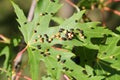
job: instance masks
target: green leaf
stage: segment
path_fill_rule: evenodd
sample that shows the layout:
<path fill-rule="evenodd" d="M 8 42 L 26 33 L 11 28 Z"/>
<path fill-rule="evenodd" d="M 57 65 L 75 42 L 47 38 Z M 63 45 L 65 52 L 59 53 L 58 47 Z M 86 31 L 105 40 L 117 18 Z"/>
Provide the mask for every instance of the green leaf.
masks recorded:
<path fill-rule="evenodd" d="M 98 57 L 97 55 L 98 59 L 96 59 L 96 62 L 95 71 L 97 75 L 105 75 L 107 80 L 110 80 L 115 79 L 116 75 L 118 77 L 119 74 L 120 76 L 120 63 L 119 65 L 120 59 L 119 60 L 120 56 L 120 55 L 119 51 L 120 53 L 120 48 L 119 43 L 120 39 L 119 37 L 120 35 L 113 33 L 111 33 L 112 35 L 107 36 L 105 41 L 104 45 L 99 45 L 99 50 L 98 48 L 99 53 L 98 51 Z"/>
<path fill-rule="evenodd" d="M 32 52 L 31 48 L 29 48 L 27 49 L 29 54 L 28 53 L 29 57 L 30 70 L 32 77 L 33 80 L 39 80 L 39 77 L 40 72 L 39 68 L 40 70 L 39 65 L 40 65 L 39 54 L 34 54 L 37 52 Z"/>
<path fill-rule="evenodd" d="M 19 28 L 22 33 L 26 42 L 27 39 L 27 31 L 28 33 L 27 26 L 25 24 L 27 23 L 27 19 L 24 14 L 22 10 L 17 6 L 19 5 L 17 5 L 13 2 L 11 1 L 12 4 L 14 8 L 14 10 L 18 18 L 17 19 L 18 23 L 19 21 L 20 27 Z"/>
<path fill-rule="evenodd" d="M 3 48 L 0 52 L 0 56 L 1 56 L 5 55 L 5 59 L 3 67 L 6 71 L 7 70 L 9 62 L 10 53 L 9 52 L 9 47 L 7 46 Z"/>
<path fill-rule="evenodd" d="M 77 13 L 76 13 L 71 17 L 70 18 L 65 20 L 59 27 L 59 28 L 63 28 L 68 30 L 72 28 L 76 29 L 77 27 L 76 26 L 79 22 L 81 18 L 85 11 L 83 11 L 85 10 L 81 11 Z"/>
<path fill-rule="evenodd" d="M 19 23 L 19 24 L 23 24 L 26 20 L 27 22 L 27 20 L 23 12 L 18 6 L 19 5 L 17 5 L 13 2 L 11 1 L 12 4 L 14 8 L 15 12 L 16 14 L 17 12 L 16 16 L 17 14 L 18 19 L 17 19 Z"/>
<path fill-rule="evenodd" d="M 112 65 L 108 65 L 110 66 L 117 69 L 118 70 L 120 70 L 120 66 L 119 68 L 120 65 L 118 64 L 119 60 L 120 52 L 119 54 L 120 48 L 120 46 L 117 46 L 118 41 L 119 43 L 120 38 L 118 37 L 111 37 L 113 38 L 109 38 L 108 37 L 107 42 L 105 46 L 101 46 L 100 49 L 100 53 L 98 57 L 99 57 L 99 59 L 103 60 L 111 64 Z"/>
<path fill-rule="evenodd" d="M 104 76 L 95 76 L 93 77 L 92 77 L 88 80 L 100 80 L 104 79 Z"/>
<path fill-rule="evenodd" d="M 93 42 L 91 41 L 93 37 L 94 38 L 104 38 L 104 36 L 113 35 L 112 31 L 107 29 L 103 27 L 97 26 L 98 22 L 87 22 L 89 23 L 79 24 L 76 26 L 81 29 L 82 31 L 83 29 L 83 34 L 86 38 L 84 40 L 84 44 L 85 42 L 84 46 L 89 47 L 87 48 L 98 49 L 98 45 L 97 47 L 98 44 L 91 43 Z M 95 43 L 95 40 L 94 41 Z M 98 42 L 98 41 L 97 40 L 97 42 Z M 99 43 L 100 43 L 100 42 L 99 41 Z"/>
<path fill-rule="evenodd" d="M 118 80 L 120 77 L 120 75 L 116 74 L 114 76 L 110 76 L 105 79 L 109 80 Z"/>
<path fill-rule="evenodd" d="M 45 60 L 46 64 L 46 66 L 50 74 L 50 72 L 54 72 L 52 74 L 57 77 L 53 78 L 59 80 L 61 75 L 61 70 L 63 74 L 67 74 L 71 79 L 73 77 L 78 80 L 81 79 L 87 79 L 85 74 L 83 73 L 82 72 L 83 68 L 77 65 L 72 61 L 71 60 L 70 58 L 74 55 L 70 52 L 66 51 L 60 51 L 62 50 L 58 51 L 60 50 L 51 49 L 50 52 L 51 53 L 53 53 L 51 55 L 45 58 L 46 62 Z M 57 60 L 59 60 L 58 56 L 59 58 L 60 56 L 60 61 Z M 81 75 L 83 76 L 78 76 Z"/>
<path fill-rule="evenodd" d="M 32 77 L 32 80 L 38 80 L 39 68 L 39 62 L 41 58 L 40 59 L 39 53 L 41 52 L 37 52 L 40 50 L 37 50 L 36 47 L 38 44 L 36 44 L 35 40 L 39 40 L 39 42 L 37 43 L 40 43 L 40 39 L 39 37 L 40 35 L 44 36 L 44 34 L 49 34 L 50 37 L 51 35 L 55 33 L 52 32 L 55 32 L 57 28 L 49 28 L 50 19 L 51 20 L 53 15 L 52 14 L 52 13 L 56 13 L 56 12 L 60 7 L 61 6 L 56 3 L 54 3 L 48 0 L 43 0 L 41 1 L 40 1 L 37 3 L 42 5 L 42 6 L 41 8 L 40 6 L 38 11 L 37 7 L 35 13 L 36 11 L 36 13 L 32 22 L 25 22 L 27 21 L 24 15 L 24 14 L 20 8 L 19 10 L 19 8 L 16 4 L 12 3 L 14 7 L 16 13 L 18 17 L 18 18 L 17 22 L 18 21 L 20 25 L 20 28 L 19 28 L 23 35 L 26 43 L 29 47 L 28 48 L 29 61 L 30 65 L 30 69 Z M 46 50 L 46 48 L 50 48 L 52 46 L 47 43 L 48 42 L 43 43 L 41 42 L 42 47 L 42 51 Z M 39 14 L 45 14 L 43 13 L 48 13 L 48 15 L 43 16 Z M 33 51 L 31 51 L 35 48 L 36 49 L 34 53 Z M 42 12 L 38 12 L 40 10 Z M 41 59 L 43 60 L 45 59 L 43 58 Z M 58 9 L 53 9 L 56 8 Z M 33 54 L 36 53 L 38 54 Z M 42 2 L 42 4 L 40 3 Z M 43 9 L 44 8 L 46 9 Z"/>

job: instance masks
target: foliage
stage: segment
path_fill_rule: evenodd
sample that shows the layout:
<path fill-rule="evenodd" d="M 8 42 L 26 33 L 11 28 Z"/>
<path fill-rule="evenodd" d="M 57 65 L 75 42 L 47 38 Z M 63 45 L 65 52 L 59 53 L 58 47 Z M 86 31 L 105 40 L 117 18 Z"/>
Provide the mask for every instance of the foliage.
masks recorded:
<path fill-rule="evenodd" d="M 118 27 L 115 32 L 111 31 L 104 27 L 100 26 L 99 27 L 99 22 L 82 22 L 82 17 L 85 12 L 84 10 L 75 13 L 68 19 L 63 20 L 65 21 L 55 21 L 60 19 L 55 15 L 62 5 L 57 2 L 60 0 L 55 0 L 55 2 L 53 2 L 49 0 L 41 0 L 39 1 L 38 1 L 33 20 L 31 22 L 27 22 L 27 18 L 25 16 L 23 12 L 16 4 L 12 2 L 14 8 L 17 16 L 17 22 L 18 20 L 20 26 L 19 28 L 24 38 L 24 40 L 26 44 L 29 60 L 30 70 L 32 80 L 39 80 L 40 68 L 41 68 L 40 63 L 42 60 L 45 64 L 46 70 L 46 74 L 41 78 L 44 80 L 60 80 L 61 76 L 67 75 L 66 76 L 71 80 L 108 80 L 119 79 L 120 73 L 120 63 L 119 65 L 120 59 L 120 28 Z M 9 65 L 7 65 L 9 54 L 8 54 L 3 53 L 9 51 L 9 49 L 7 46 L 3 48 L 1 53 L 0 54 L 0 55 L 4 54 L 6 55 L 5 68 Z M 51 25 L 51 21 L 54 21 L 57 25 L 58 26 Z"/>

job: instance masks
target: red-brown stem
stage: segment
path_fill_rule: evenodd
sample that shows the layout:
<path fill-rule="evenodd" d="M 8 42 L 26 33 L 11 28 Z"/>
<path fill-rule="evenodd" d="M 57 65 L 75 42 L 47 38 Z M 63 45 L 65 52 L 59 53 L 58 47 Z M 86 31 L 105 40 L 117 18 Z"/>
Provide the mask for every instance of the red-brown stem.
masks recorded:
<path fill-rule="evenodd" d="M 73 7 L 79 12 L 80 11 L 77 5 L 76 5 L 72 2 L 70 1 L 72 0 L 64 0 Z"/>
<path fill-rule="evenodd" d="M 106 5 L 110 4 L 113 0 L 108 0 L 103 4 Z"/>
<path fill-rule="evenodd" d="M 64 74 L 64 78 L 67 80 L 70 80 L 67 75 Z"/>
<path fill-rule="evenodd" d="M 22 77 L 27 80 L 32 80 L 32 79 L 26 76 L 21 75 L 22 73 L 23 72 L 19 72 L 19 74 L 18 72 L 15 80 L 19 80 L 20 77 Z"/>
<path fill-rule="evenodd" d="M 20 60 L 22 56 L 22 54 L 26 51 L 27 47 L 27 45 L 24 49 L 19 52 L 14 60 L 14 62 L 16 62 Z"/>
<path fill-rule="evenodd" d="M 112 12 L 117 15 L 120 16 L 120 11 L 114 10 L 107 7 L 102 8 L 106 11 L 108 11 Z"/>
<path fill-rule="evenodd" d="M 16 70 L 15 68 L 21 60 L 22 56 L 22 54 L 26 51 L 27 47 L 27 45 L 24 49 L 19 52 L 14 60 L 13 69 L 12 80 L 14 80 L 14 78 L 17 79 Z M 19 77 L 18 76 L 18 78 L 19 78 Z"/>
<path fill-rule="evenodd" d="M 24 77 L 24 79 L 28 80 L 32 80 L 32 79 L 26 76 L 22 76 Z"/>
<path fill-rule="evenodd" d="M 16 76 L 15 80 L 19 80 L 20 76 L 22 72 L 20 72 L 16 74 Z"/>
<path fill-rule="evenodd" d="M 119 2 L 120 0 L 113 0 L 113 2 Z"/>
<path fill-rule="evenodd" d="M 119 2 L 120 0 L 108 0 L 103 4 L 106 5 L 107 5 L 113 2 Z"/>
<path fill-rule="evenodd" d="M 3 39 L 5 37 L 2 35 L 0 35 L 0 38 Z"/>

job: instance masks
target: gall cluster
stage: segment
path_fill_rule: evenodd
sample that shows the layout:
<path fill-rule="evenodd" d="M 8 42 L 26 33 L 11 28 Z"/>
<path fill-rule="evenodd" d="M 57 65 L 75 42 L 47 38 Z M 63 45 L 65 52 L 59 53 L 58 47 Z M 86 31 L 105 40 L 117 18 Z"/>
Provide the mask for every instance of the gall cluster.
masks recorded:
<path fill-rule="evenodd" d="M 50 54 L 49 49 L 46 49 L 46 51 L 42 52 L 39 53 L 41 54 L 45 57 L 50 55 L 51 53 Z"/>
<path fill-rule="evenodd" d="M 57 55 L 56 57 L 58 62 L 59 62 L 63 64 L 67 61 L 65 59 L 61 59 L 61 55 Z"/>
<path fill-rule="evenodd" d="M 80 35 L 78 36 L 83 39 L 86 37 L 84 37 L 84 33 L 83 30 L 79 29 L 74 29 L 66 30 L 62 28 L 60 28 L 59 33 L 60 34 L 62 34 L 62 35 L 63 36 L 58 38 L 65 41 L 66 40 L 70 40 L 74 39 L 76 35 Z M 60 35 L 58 35 L 60 36 L 62 36 Z"/>
<path fill-rule="evenodd" d="M 33 42 L 37 42 L 44 43 L 45 42 L 50 43 L 55 39 L 61 40 L 64 41 L 71 40 L 76 38 L 76 35 L 80 35 L 78 36 L 83 39 L 86 37 L 84 37 L 84 33 L 83 30 L 78 29 L 74 29 L 66 30 L 62 28 L 60 28 L 58 32 L 58 33 L 55 34 L 50 37 L 50 36 L 47 35 L 49 34 L 38 35 L 37 33 L 38 37 L 37 38 L 33 40 Z M 37 49 L 41 49 L 41 45 L 37 45 Z M 33 30 L 33 33 L 36 34 L 37 32 L 37 30 Z"/>
<path fill-rule="evenodd" d="M 59 33 L 63 35 L 61 38 L 58 39 L 65 40 L 72 40 L 74 36 L 74 34 L 73 29 L 69 30 L 69 31 L 62 28 L 60 28 Z"/>
<path fill-rule="evenodd" d="M 55 16 L 55 13 L 50 12 L 52 13 L 45 12 L 44 13 L 40 13 L 40 16 L 44 16 L 49 15 Z"/>

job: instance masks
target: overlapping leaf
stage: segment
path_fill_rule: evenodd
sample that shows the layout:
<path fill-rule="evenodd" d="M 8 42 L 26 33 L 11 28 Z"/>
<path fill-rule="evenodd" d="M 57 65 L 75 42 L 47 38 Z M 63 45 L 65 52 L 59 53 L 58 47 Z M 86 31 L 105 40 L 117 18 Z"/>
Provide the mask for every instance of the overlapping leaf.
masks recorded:
<path fill-rule="evenodd" d="M 50 22 L 53 18 L 55 14 L 61 6 L 61 5 L 58 4 L 58 0 L 55 0 L 55 2 L 51 2 L 50 0 L 40 0 L 37 5 L 34 17 L 32 22 L 27 22 L 27 20 L 22 11 L 18 7 L 18 6 L 13 3 L 14 8 L 16 13 L 18 17 L 18 21 L 20 25 L 20 30 L 22 33 L 24 37 L 26 43 L 28 47 L 29 58 L 29 62 L 31 67 L 32 79 L 34 80 L 38 80 L 39 68 L 40 68 L 39 63 L 40 60 L 44 61 L 46 65 L 47 71 L 47 76 L 51 78 L 45 78 L 44 76 L 43 79 L 48 80 L 52 80 L 56 79 L 59 80 L 61 75 L 67 75 L 70 79 L 74 78 L 78 80 L 96 80 L 96 79 L 100 80 L 104 78 L 103 75 L 104 75 L 108 74 L 113 76 L 114 72 L 112 73 L 111 71 L 116 70 L 115 72 L 117 72 L 117 77 L 119 74 L 119 66 L 120 66 L 118 62 L 119 60 L 119 46 L 117 46 L 117 42 L 118 43 L 120 39 L 118 35 L 109 30 L 102 27 L 97 27 L 95 26 L 99 23 L 94 22 L 88 23 L 82 23 L 80 20 L 82 16 L 85 11 L 81 11 L 74 14 L 71 18 L 67 19 L 58 26 L 54 27 L 50 27 Z M 82 65 L 80 66 L 76 65 L 71 59 L 71 57 L 76 56 L 80 56 L 80 61 L 79 65 Z M 91 69 L 91 73 L 89 72 L 90 70 L 86 68 L 83 68 L 86 64 L 87 65 L 95 68 L 95 74 L 93 73 L 94 69 Z M 52 45 L 58 44 L 63 46 L 57 48 Z M 65 29 L 61 32 L 60 29 Z M 76 50 L 72 52 L 73 48 Z M 87 74 L 83 71 L 86 70 Z M 110 77 L 108 78 L 112 78 L 114 77 Z M 67 34 L 67 39 L 66 37 Z"/>
<path fill-rule="evenodd" d="M 5 61 L 3 67 L 5 69 L 9 68 L 8 67 L 9 62 L 8 64 L 9 60 L 10 54 L 9 50 L 9 47 L 7 46 L 2 49 L 3 50 L 0 49 L 1 50 L 0 55 L 1 56 L 5 55 Z"/>
<path fill-rule="evenodd" d="M 97 66 L 98 64 L 97 68 L 98 66 L 100 70 L 102 70 L 101 74 L 108 75 L 109 75 L 108 79 L 111 80 L 112 80 L 111 77 L 114 78 L 115 78 L 116 74 L 117 75 L 120 75 L 120 63 L 119 65 L 120 59 L 120 46 L 117 45 L 119 45 L 119 41 L 120 39 L 118 35 L 116 34 L 118 36 L 114 36 L 108 37 L 106 42 L 105 45 L 101 45 L 99 50 L 98 61 Z M 118 77 L 120 76 L 116 76 Z"/>

